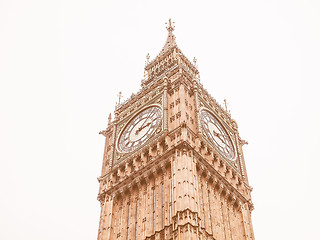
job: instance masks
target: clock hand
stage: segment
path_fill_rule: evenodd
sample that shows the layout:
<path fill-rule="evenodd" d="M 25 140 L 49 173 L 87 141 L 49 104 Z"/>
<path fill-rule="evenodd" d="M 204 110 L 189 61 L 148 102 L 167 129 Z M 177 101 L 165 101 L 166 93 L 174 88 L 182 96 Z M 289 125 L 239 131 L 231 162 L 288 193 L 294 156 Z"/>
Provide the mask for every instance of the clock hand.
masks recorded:
<path fill-rule="evenodd" d="M 145 120 L 141 126 L 143 126 L 148 119 L 151 114 L 152 113 L 154 109 L 152 109 L 152 110 L 147 116 Z M 140 128 L 141 128 L 141 127 L 140 126 Z"/>
<path fill-rule="evenodd" d="M 142 127 L 151 116 L 153 116 L 154 112 L 154 110 L 153 108 L 151 112 L 150 112 L 146 118 L 146 119 L 140 128 Z"/>
<path fill-rule="evenodd" d="M 136 136 L 140 130 L 141 131 L 144 127 L 145 127 L 149 125 L 150 125 L 150 123 L 145 126 L 144 125 L 146 122 L 150 117 L 150 115 L 151 117 L 154 113 L 153 114 L 154 110 L 153 108 L 152 110 L 147 116 L 145 120 L 138 130 L 136 132 Z"/>
<path fill-rule="evenodd" d="M 218 133 L 214 131 L 213 130 L 213 134 L 221 140 L 219 141 L 222 141 L 226 146 L 227 144 L 225 142 L 223 137 L 222 134 Z"/>
<path fill-rule="evenodd" d="M 232 151 L 230 146 L 225 142 L 225 139 L 222 134 L 218 133 L 214 131 L 213 130 L 214 135 L 218 137 L 223 143 L 225 145 L 224 150 L 225 151 L 226 151 L 229 155 L 231 151 Z"/>
<path fill-rule="evenodd" d="M 136 131 L 136 135 L 143 129 L 151 124 L 151 122 L 150 122 L 144 126 L 142 126 Z"/>
<path fill-rule="evenodd" d="M 142 126 L 138 129 L 140 131 L 151 124 L 151 122 L 147 123 L 146 125 Z"/>

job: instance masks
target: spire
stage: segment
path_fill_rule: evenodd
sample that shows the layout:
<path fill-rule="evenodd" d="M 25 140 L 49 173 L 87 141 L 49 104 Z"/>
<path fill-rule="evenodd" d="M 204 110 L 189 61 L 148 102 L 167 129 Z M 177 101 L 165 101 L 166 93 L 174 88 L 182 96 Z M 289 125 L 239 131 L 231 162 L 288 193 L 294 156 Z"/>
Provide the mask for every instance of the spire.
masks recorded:
<path fill-rule="evenodd" d="M 178 47 L 173 32 L 175 28 L 174 23 L 170 18 L 166 24 L 166 28 L 168 32 L 167 39 L 164 46 L 157 56 L 149 63 L 149 55 L 147 58 L 146 64 L 144 70 L 145 70 L 145 74 L 141 84 L 143 88 L 147 86 L 154 80 L 159 76 L 167 72 L 167 71 L 171 71 L 171 67 L 176 67 L 177 65 L 180 69 L 181 62 L 186 65 L 188 70 L 192 76 L 197 76 L 197 81 L 199 82 L 198 70 L 196 66 L 195 67 L 196 62 L 193 64 L 183 55 L 181 51 Z"/>
<path fill-rule="evenodd" d="M 170 47 L 171 49 L 171 47 L 176 45 L 175 38 L 174 33 L 173 35 L 174 27 L 174 22 L 171 22 L 171 18 L 170 18 L 168 23 L 166 23 L 167 25 L 166 29 L 168 30 L 168 36 L 165 44 L 162 50 L 162 53 L 166 52 Z"/>

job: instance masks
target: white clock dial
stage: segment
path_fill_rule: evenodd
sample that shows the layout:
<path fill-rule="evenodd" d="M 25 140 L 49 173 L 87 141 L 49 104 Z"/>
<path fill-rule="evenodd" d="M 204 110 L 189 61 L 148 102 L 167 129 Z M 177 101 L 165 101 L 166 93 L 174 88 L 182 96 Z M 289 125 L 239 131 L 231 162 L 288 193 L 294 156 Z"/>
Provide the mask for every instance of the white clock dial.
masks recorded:
<path fill-rule="evenodd" d="M 129 152 L 133 151 L 139 147 L 148 140 L 155 131 L 159 125 L 161 121 L 162 117 L 162 112 L 160 107 L 156 106 L 152 106 L 142 111 L 132 118 L 122 131 L 119 138 L 118 143 L 118 147 L 119 151 L 124 152 Z"/>
<path fill-rule="evenodd" d="M 207 136 L 214 145 L 223 156 L 230 160 L 235 160 L 235 152 L 234 147 L 232 141 L 230 137 L 225 129 L 216 117 L 208 111 L 206 110 L 202 110 L 200 114 L 201 122 L 203 129 Z"/>

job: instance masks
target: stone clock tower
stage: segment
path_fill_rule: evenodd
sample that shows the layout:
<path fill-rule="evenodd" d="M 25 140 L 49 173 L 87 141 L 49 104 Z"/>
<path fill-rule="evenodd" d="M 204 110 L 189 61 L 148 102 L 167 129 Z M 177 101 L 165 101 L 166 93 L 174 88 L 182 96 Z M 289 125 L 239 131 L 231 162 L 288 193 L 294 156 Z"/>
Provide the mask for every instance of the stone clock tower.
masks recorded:
<path fill-rule="evenodd" d="M 147 60 L 145 68 L 146 75 L 141 84 L 141 90 L 116 107 L 114 121 L 109 117 L 108 127 L 100 133 L 106 137 L 101 176 L 98 178 L 100 185 L 98 199 L 101 204 L 101 211 L 98 236 L 98 240 L 114 240 L 173 239 L 186 240 L 202 239 L 229 240 L 254 239 L 251 217 L 253 206 L 250 193 L 253 188 L 249 187 L 242 147 L 246 142 L 240 138 L 236 122 L 231 118 L 230 113 L 220 106 L 199 81 L 199 73 L 195 62 L 191 63 L 177 46 L 173 33 L 174 29 L 169 19 L 167 40 L 159 55 L 152 61 Z"/>

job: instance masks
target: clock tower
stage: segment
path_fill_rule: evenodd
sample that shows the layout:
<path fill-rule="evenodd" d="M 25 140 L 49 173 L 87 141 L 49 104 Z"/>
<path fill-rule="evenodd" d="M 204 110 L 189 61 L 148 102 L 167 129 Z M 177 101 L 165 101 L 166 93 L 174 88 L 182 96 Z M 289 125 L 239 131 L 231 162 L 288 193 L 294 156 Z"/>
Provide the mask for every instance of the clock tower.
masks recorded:
<path fill-rule="evenodd" d="M 105 138 L 105 145 L 101 175 L 98 179 L 100 184 L 98 198 L 101 204 L 101 210 L 98 236 L 98 240 L 184 239 L 213 239 L 217 240 L 224 239 L 245 240 L 254 239 L 251 217 L 253 206 L 251 199 L 251 189 L 249 185 L 242 148 L 246 142 L 240 138 L 237 124 L 228 111 L 222 107 L 217 102 L 200 83 L 196 60 L 192 64 L 177 46 L 173 32 L 174 28 L 170 19 L 167 27 L 168 35 L 165 45 L 157 57 L 151 61 L 147 58 L 145 69 L 145 76 L 141 83 L 141 90 L 116 107 L 113 121 L 109 120 L 107 128 L 100 132 Z"/>

